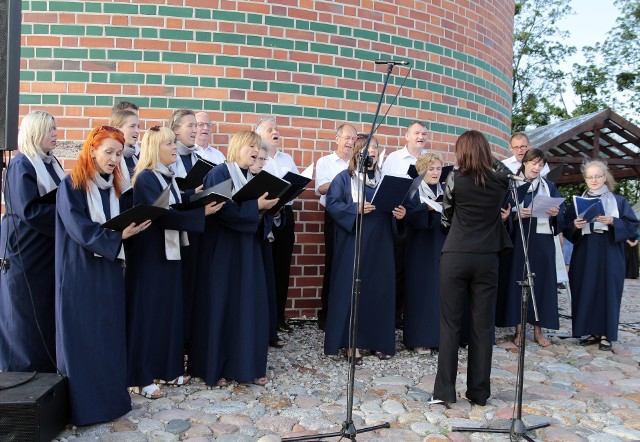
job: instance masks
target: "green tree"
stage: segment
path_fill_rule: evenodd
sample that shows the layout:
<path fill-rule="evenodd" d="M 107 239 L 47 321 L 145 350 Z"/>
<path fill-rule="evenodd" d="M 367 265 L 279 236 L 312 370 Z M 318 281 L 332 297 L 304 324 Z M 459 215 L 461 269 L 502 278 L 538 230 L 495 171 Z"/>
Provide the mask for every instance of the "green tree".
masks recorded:
<path fill-rule="evenodd" d="M 570 116 L 562 99 L 566 81 L 570 73 L 565 72 L 559 67 L 562 60 L 576 51 L 575 47 L 563 44 L 563 39 L 568 38 L 568 32 L 560 31 L 557 26 L 558 21 L 572 12 L 569 0 L 517 0 L 514 19 L 513 91 L 512 126 L 513 131 L 525 130 L 527 127 L 545 125 Z"/>

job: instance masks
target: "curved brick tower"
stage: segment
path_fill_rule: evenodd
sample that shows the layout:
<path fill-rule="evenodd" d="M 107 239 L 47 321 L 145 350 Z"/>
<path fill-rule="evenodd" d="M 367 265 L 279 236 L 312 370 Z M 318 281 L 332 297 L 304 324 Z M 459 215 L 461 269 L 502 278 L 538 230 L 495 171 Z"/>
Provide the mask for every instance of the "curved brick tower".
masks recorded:
<path fill-rule="evenodd" d="M 386 67 L 373 65 L 376 58 L 392 58 L 412 60 L 412 70 L 395 105 L 380 129 L 378 139 L 388 150 L 403 146 L 405 126 L 414 118 L 429 124 L 431 148 L 442 151 L 448 161 L 454 160 L 450 150 L 458 134 L 470 128 L 481 130 L 498 152 L 506 149 L 511 120 L 511 72 L 514 0 L 488 1 L 460 0 L 279 0 L 270 1 L 194 0 L 24 0 L 23 9 L 20 115 L 34 109 L 46 109 L 57 117 L 59 139 L 79 144 L 90 128 L 107 122 L 113 102 L 124 98 L 140 105 L 143 128 L 163 122 L 174 108 L 183 107 L 207 111 L 215 125 L 214 143 L 224 148 L 231 134 L 250 127 L 263 115 L 275 115 L 282 131 L 284 149 L 303 167 L 329 152 L 333 145 L 336 126 L 348 120 L 359 130 L 368 130 L 378 99 Z M 290 293 L 291 316 L 314 315 L 322 274 L 322 215 L 313 192 L 306 192 L 298 205 L 298 230 Z M 409 69 L 396 67 L 389 87 L 384 112 Z"/>

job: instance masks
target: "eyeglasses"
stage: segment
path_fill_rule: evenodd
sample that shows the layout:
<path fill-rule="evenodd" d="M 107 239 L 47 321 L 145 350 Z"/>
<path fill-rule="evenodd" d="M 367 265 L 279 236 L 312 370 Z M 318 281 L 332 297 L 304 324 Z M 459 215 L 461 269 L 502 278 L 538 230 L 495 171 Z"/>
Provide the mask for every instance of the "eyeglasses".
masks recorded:
<path fill-rule="evenodd" d="M 263 157 L 257 157 L 257 161 L 267 161 L 267 158 Z"/>
<path fill-rule="evenodd" d="M 200 128 L 206 127 L 210 129 L 213 125 L 213 123 L 199 122 L 198 121 L 197 126 Z"/>
<path fill-rule="evenodd" d="M 523 145 L 517 146 L 511 146 L 512 151 L 513 150 L 517 150 L 519 151 L 521 150 L 525 150 L 529 148 L 529 145 L 527 144 Z"/>
<path fill-rule="evenodd" d="M 588 181 L 595 180 L 599 180 L 605 177 L 605 175 L 594 175 L 590 176 L 585 176 L 585 180 Z"/>
<path fill-rule="evenodd" d="M 108 133 L 115 133 L 122 134 L 122 132 L 118 129 L 114 127 L 106 125 L 102 126 L 101 126 L 96 133 L 103 131 L 107 132 Z"/>
<path fill-rule="evenodd" d="M 149 130 L 152 131 L 156 132 L 160 131 L 161 126 L 155 125 L 157 126 L 150 127 Z"/>
<path fill-rule="evenodd" d="M 356 137 L 343 136 L 339 136 L 336 138 L 340 138 L 346 141 L 351 141 L 353 142 L 357 141 L 358 138 Z"/>

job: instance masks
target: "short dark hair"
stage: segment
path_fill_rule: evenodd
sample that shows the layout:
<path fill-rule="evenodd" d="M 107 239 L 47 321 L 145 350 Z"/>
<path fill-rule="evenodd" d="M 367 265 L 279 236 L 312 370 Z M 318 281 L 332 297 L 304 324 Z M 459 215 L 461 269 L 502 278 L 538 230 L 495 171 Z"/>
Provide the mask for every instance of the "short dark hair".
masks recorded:
<path fill-rule="evenodd" d="M 115 103 L 112 108 L 112 113 L 123 110 L 133 109 L 137 112 L 139 110 L 139 106 L 134 103 L 127 101 L 121 101 L 116 103 Z"/>
<path fill-rule="evenodd" d="M 424 121 L 418 120 L 414 120 L 410 122 L 407 127 L 407 131 L 409 131 L 409 130 L 413 125 L 418 124 L 428 129 L 427 125 Z"/>

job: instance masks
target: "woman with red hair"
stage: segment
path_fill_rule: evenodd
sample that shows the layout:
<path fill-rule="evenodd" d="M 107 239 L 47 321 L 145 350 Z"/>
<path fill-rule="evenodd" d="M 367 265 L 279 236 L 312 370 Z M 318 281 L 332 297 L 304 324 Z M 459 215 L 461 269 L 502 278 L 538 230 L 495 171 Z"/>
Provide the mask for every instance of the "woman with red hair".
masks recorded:
<path fill-rule="evenodd" d="M 84 144 L 76 164 L 70 175 L 63 179 L 57 191 L 57 207 L 55 240 L 56 318 L 57 363 L 60 371 L 68 377 L 72 419 L 74 425 L 84 425 L 112 420 L 131 411 L 131 399 L 127 392 L 124 279 L 123 274 L 124 256 L 123 241 L 150 226 L 150 220 L 137 225 L 133 223 L 121 232 L 102 228 L 101 224 L 118 215 L 121 210 L 119 198 L 122 184 L 119 168 L 125 139 L 121 131 L 109 126 L 102 126 L 91 131 Z"/>

